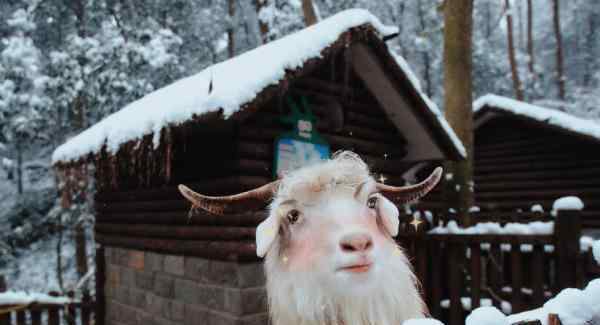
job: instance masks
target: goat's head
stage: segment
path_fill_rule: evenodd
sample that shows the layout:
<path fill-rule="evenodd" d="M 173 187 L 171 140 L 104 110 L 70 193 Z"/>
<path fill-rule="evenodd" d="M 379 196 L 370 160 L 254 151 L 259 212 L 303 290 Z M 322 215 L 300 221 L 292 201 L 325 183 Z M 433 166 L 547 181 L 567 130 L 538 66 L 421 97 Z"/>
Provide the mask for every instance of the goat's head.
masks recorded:
<path fill-rule="evenodd" d="M 342 317 L 348 323 L 350 319 L 359 318 L 377 319 L 378 324 L 387 324 L 380 316 L 373 317 L 363 314 L 340 316 L 340 300 L 348 299 L 347 303 L 362 301 L 359 297 L 371 297 L 370 302 L 365 302 L 369 313 L 380 315 L 387 313 L 390 322 L 422 314 L 421 301 L 416 290 L 412 273 L 405 256 L 392 238 L 398 233 L 399 213 L 395 204 L 409 203 L 422 197 L 436 185 L 441 175 L 441 168 L 437 168 L 426 180 L 417 185 L 397 187 L 377 183 L 370 174 L 367 166 L 355 153 L 341 152 L 332 159 L 291 172 L 278 181 L 266 185 L 254 190 L 227 197 L 209 197 L 198 194 L 181 185 L 180 191 L 196 206 L 218 214 L 255 208 L 266 205 L 272 199 L 268 217 L 257 227 L 256 236 L 257 256 L 266 256 L 267 287 L 274 322 L 293 321 L 293 315 L 284 315 L 285 306 L 275 306 L 288 303 L 303 317 L 316 322 L 331 321 L 333 317 Z M 384 305 L 398 303 L 396 310 L 407 309 L 397 318 L 391 310 L 379 312 L 382 307 L 373 305 L 374 299 L 373 294 L 387 300 Z"/>

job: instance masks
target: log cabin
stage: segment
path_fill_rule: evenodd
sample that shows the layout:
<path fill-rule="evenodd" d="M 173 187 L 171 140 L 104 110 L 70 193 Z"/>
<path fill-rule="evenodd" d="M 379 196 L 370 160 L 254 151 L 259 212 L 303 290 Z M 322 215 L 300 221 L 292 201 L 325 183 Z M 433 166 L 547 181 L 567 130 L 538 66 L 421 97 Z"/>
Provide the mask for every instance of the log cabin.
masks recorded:
<path fill-rule="evenodd" d="M 266 324 L 264 280 L 259 259 L 255 255 L 254 234 L 256 225 L 265 217 L 262 211 L 236 215 L 218 216 L 195 210 L 188 214 L 190 207 L 177 191 L 177 184 L 184 183 L 197 191 L 211 195 L 231 194 L 259 186 L 273 180 L 281 161 L 279 139 L 292 130 L 283 121 L 300 112 L 294 106 L 302 102 L 312 111 L 297 119 L 296 131 L 313 133 L 330 153 L 344 149 L 354 150 L 364 158 L 381 180 L 394 185 L 412 180 L 411 168 L 421 163 L 463 159 L 465 154 L 463 147 L 437 108 L 423 93 L 404 59 L 389 50 L 385 41 L 395 30 L 383 25 L 367 11 L 349 9 L 305 29 L 225 61 L 149 94 L 106 118 L 60 146 L 53 155 L 53 163 L 65 179 L 66 202 L 79 183 L 67 181 L 85 175 L 83 165 L 93 164 L 95 186 L 95 239 L 98 244 L 96 287 L 99 304 L 107 309 L 100 323 L 128 323 L 139 319 L 163 323 L 208 324 Z"/>

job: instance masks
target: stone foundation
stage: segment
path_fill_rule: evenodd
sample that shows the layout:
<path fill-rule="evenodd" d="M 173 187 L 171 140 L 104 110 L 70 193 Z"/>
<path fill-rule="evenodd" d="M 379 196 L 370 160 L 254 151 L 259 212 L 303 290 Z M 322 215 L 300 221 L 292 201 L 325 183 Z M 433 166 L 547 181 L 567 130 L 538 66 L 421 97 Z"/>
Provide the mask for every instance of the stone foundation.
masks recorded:
<path fill-rule="evenodd" d="M 113 247 L 105 247 L 106 269 L 105 273 L 106 323 L 112 325 L 152 325 L 156 324 L 215 325 L 266 325 L 268 320 L 262 263 L 243 264 L 210 260 L 200 258 L 168 255 Z"/>

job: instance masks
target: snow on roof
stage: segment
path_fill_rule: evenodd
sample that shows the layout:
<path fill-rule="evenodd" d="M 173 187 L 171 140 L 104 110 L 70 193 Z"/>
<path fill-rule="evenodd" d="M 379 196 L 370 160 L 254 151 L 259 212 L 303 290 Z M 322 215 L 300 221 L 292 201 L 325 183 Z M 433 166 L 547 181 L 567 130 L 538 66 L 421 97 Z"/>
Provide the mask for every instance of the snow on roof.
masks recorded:
<path fill-rule="evenodd" d="M 558 199 L 553 202 L 552 209 L 553 211 L 564 210 L 583 210 L 584 206 L 583 202 L 579 197 L 575 196 L 566 196 Z"/>
<path fill-rule="evenodd" d="M 34 303 L 47 304 L 57 304 L 62 305 L 73 302 L 72 298 L 62 297 L 56 297 L 41 293 L 29 293 L 22 291 L 9 291 L 0 293 L 0 305 L 26 305 Z"/>
<path fill-rule="evenodd" d="M 474 101 L 473 106 L 473 112 L 476 113 L 487 107 L 504 111 L 538 121 L 576 133 L 592 137 L 600 140 L 600 124 L 592 121 L 581 118 L 556 110 L 530 104 L 505 97 L 492 94 L 487 94 Z"/>
<path fill-rule="evenodd" d="M 396 53 L 390 52 L 395 59 L 396 62 L 412 84 L 427 107 L 436 117 L 440 125 L 462 157 L 466 157 L 466 149 L 445 118 L 438 107 L 422 90 L 420 82 L 404 58 Z"/>
<path fill-rule="evenodd" d="M 168 125 L 176 125 L 189 120 L 193 117 L 222 109 L 225 119 L 241 109 L 243 104 L 250 102 L 267 86 L 276 84 L 285 77 L 286 70 L 292 70 L 302 67 L 307 60 L 320 57 L 323 50 L 337 40 L 341 34 L 353 27 L 369 24 L 381 35 L 388 35 L 396 32 L 398 28 L 385 26 L 374 16 L 366 10 L 352 9 L 341 12 L 304 29 L 225 61 L 209 67 L 199 73 L 183 79 L 151 93 L 110 115 L 56 149 L 52 158 L 52 163 L 74 161 L 89 154 L 99 153 L 105 143 L 109 153 L 115 153 L 120 145 L 132 140 L 141 139 L 144 135 L 153 134 L 154 144 L 158 145 L 161 130 Z M 208 94 L 209 82 L 213 83 L 212 93 Z"/>

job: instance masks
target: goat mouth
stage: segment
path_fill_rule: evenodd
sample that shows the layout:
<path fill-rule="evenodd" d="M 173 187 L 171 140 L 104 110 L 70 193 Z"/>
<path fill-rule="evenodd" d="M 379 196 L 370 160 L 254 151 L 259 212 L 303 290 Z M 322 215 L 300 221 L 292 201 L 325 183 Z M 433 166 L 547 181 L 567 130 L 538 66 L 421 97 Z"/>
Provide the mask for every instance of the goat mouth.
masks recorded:
<path fill-rule="evenodd" d="M 371 267 L 371 263 L 365 263 L 361 264 L 356 264 L 339 268 L 338 271 L 348 272 L 353 273 L 364 273 L 369 271 Z"/>

